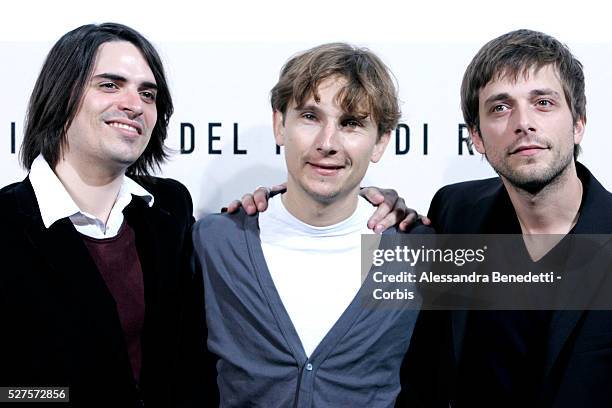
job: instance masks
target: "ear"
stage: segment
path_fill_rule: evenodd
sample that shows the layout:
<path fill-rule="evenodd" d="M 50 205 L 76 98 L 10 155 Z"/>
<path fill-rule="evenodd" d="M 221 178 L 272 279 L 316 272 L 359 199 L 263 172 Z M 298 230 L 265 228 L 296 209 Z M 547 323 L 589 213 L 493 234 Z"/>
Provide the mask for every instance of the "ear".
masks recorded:
<path fill-rule="evenodd" d="M 575 145 L 580 144 L 583 138 L 585 130 L 585 125 L 586 119 L 584 118 L 580 118 L 574 125 L 574 143 Z"/>
<path fill-rule="evenodd" d="M 486 154 L 486 152 L 482 138 L 480 133 L 477 128 L 478 127 L 470 127 L 469 130 L 471 140 L 478 153 L 482 154 Z"/>
<path fill-rule="evenodd" d="M 284 136 L 285 128 L 284 124 L 283 115 L 280 111 L 274 109 L 273 116 L 273 128 L 275 141 L 277 145 L 282 146 L 284 145 Z"/>
<path fill-rule="evenodd" d="M 380 136 L 376 142 L 373 149 L 371 156 L 371 162 L 375 163 L 379 161 L 383 155 L 386 148 L 390 140 L 391 131 L 389 131 Z"/>

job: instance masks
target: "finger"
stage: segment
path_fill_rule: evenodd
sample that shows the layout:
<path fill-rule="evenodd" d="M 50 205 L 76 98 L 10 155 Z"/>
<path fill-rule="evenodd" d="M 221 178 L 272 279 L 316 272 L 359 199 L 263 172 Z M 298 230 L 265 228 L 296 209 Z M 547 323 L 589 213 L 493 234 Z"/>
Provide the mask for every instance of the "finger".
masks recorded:
<path fill-rule="evenodd" d="M 270 191 L 273 192 L 277 192 L 281 191 L 286 190 L 287 186 L 287 184 L 285 181 L 284 183 L 275 185 L 270 188 Z"/>
<path fill-rule="evenodd" d="M 262 212 L 267 209 L 269 194 L 270 190 L 266 187 L 261 186 L 256 189 L 252 196 L 253 197 L 254 205 L 256 205 L 257 211 Z"/>
<path fill-rule="evenodd" d="M 370 187 L 371 194 L 374 194 L 383 198 L 378 205 L 377 209 L 371 218 L 368 226 L 376 232 L 380 233 L 392 225 L 394 225 L 403 218 L 406 207 L 403 199 L 399 198 L 395 190 L 379 189 L 375 187 Z M 384 223 L 382 221 L 389 217 Z"/>
<path fill-rule="evenodd" d="M 254 215 L 257 211 L 257 210 L 253 196 L 253 194 L 245 194 L 241 199 L 241 204 L 245 211 L 248 215 Z"/>
<path fill-rule="evenodd" d="M 409 230 L 417 220 L 419 216 L 418 215 L 415 211 L 411 209 L 411 210 L 404 218 L 400 223 L 398 227 L 400 231 L 404 231 L 404 232 Z"/>
<path fill-rule="evenodd" d="M 420 219 L 423 224 L 426 225 L 431 225 L 432 223 L 431 219 L 428 218 L 428 217 L 421 215 L 420 214 Z"/>
<path fill-rule="evenodd" d="M 408 213 L 406 211 L 414 211 L 407 208 L 405 204 L 403 199 L 399 198 L 395 204 L 395 206 L 392 211 L 383 218 L 374 228 L 374 232 L 379 234 L 391 227 L 397 224 L 404 219 Z"/>
<path fill-rule="evenodd" d="M 387 202 L 383 200 L 381 204 L 379 204 L 375 211 L 372 215 L 368 221 L 368 228 L 373 229 L 376 233 L 376 228 L 385 218 L 393 213 L 392 208 Z M 401 219 L 397 219 L 392 225 Z M 392 215 L 393 218 L 396 215 Z"/>
<path fill-rule="evenodd" d="M 385 197 L 378 188 L 374 187 L 365 187 L 361 188 L 359 194 L 363 197 L 367 199 L 371 204 L 376 205 L 381 204 L 385 199 Z"/>
<path fill-rule="evenodd" d="M 234 200 L 227 206 L 226 210 L 229 214 L 236 212 L 241 206 L 241 202 L 238 200 Z"/>

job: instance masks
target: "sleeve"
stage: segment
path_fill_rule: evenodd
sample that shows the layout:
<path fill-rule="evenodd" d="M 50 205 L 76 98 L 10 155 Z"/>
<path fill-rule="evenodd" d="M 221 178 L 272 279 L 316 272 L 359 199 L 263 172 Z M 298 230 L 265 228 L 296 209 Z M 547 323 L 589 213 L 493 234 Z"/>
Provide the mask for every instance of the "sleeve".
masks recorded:
<path fill-rule="evenodd" d="M 189 221 L 184 242 L 184 249 L 182 258 L 183 284 L 181 331 L 179 355 L 179 383 L 177 389 L 177 407 L 219 406 L 219 394 L 216 379 L 216 367 L 217 357 L 208 351 L 206 344 L 207 340 L 207 331 L 204 296 L 203 271 L 195 253 L 192 237 L 192 231 L 194 227 L 194 220 L 191 209 L 191 199 L 187 192 Z"/>

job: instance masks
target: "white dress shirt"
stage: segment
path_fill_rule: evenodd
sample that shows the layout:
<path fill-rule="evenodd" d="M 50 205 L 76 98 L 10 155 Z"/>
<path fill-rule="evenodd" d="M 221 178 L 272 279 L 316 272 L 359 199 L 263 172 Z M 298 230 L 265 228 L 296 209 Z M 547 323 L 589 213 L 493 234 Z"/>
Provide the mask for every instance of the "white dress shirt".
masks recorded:
<path fill-rule="evenodd" d="M 131 201 L 133 195 L 143 197 L 149 206 L 153 206 L 154 196 L 130 178 L 123 176 L 122 184 L 106 224 L 95 216 L 81 210 L 74 201 L 42 155 L 39 155 L 32 164 L 29 175 L 39 207 L 44 225 L 47 228 L 60 219 L 68 217 L 78 232 L 90 237 L 100 239 L 111 238 L 117 235 L 124 220 L 123 210 Z"/>

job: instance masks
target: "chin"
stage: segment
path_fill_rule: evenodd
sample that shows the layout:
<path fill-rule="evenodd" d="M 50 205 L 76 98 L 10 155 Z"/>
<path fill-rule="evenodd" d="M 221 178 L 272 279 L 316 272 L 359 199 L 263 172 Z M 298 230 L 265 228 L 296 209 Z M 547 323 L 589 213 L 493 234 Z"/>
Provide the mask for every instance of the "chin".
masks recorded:
<path fill-rule="evenodd" d="M 113 162 L 117 164 L 119 166 L 127 168 L 135 163 L 139 157 L 140 156 L 131 156 L 125 157 L 127 156 L 122 156 L 120 157 L 115 157 L 113 158 Z"/>
<path fill-rule="evenodd" d="M 341 195 L 341 191 L 337 189 L 321 188 L 306 188 L 305 190 L 311 198 L 312 197 L 315 201 L 322 203 L 328 204 L 334 202 L 335 199 Z"/>
<path fill-rule="evenodd" d="M 536 194 L 549 185 L 553 185 L 562 173 L 563 169 L 543 168 L 535 169 L 531 171 L 511 171 L 506 174 L 500 173 L 502 175 L 514 186 L 531 194 Z"/>

